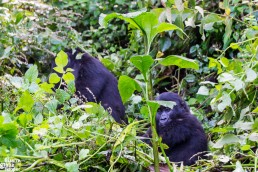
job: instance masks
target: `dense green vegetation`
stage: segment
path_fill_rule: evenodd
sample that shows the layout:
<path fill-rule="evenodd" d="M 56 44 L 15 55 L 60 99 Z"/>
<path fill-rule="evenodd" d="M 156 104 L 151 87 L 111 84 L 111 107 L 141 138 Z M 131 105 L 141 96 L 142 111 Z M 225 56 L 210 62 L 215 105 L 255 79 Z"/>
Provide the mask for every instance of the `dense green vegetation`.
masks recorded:
<path fill-rule="evenodd" d="M 154 134 L 153 148 L 141 141 L 141 137 L 150 125 L 155 128 L 154 117 L 159 104 L 153 100 L 157 94 L 166 91 L 178 92 L 187 102 L 192 112 L 202 123 L 209 141 L 209 160 L 199 160 L 195 166 L 159 165 L 163 170 L 200 171 L 258 171 L 258 27 L 258 2 L 254 0 L 220 0 L 216 1 L 202 0 L 165 0 L 161 1 L 134 0 L 112 0 L 108 1 L 98 0 L 47 0 L 37 1 L 1 0 L 0 5 L 0 150 L 0 166 L 13 164 L 18 171 L 145 171 L 153 169 L 154 159 L 157 163 L 170 164 L 163 153 L 158 153 L 158 147 L 165 149 L 165 145 L 160 144 L 160 139 Z M 118 78 L 119 88 L 129 121 L 129 125 L 125 126 L 117 124 L 100 105 L 93 103 L 83 103 L 75 95 L 74 77 L 71 72 L 62 70 L 67 64 L 67 56 L 62 50 L 78 47 L 96 57 Z M 62 77 L 55 75 L 49 76 L 51 63 L 55 59 Z M 67 90 L 60 89 L 55 92 L 51 88 L 61 79 L 67 83 Z"/>

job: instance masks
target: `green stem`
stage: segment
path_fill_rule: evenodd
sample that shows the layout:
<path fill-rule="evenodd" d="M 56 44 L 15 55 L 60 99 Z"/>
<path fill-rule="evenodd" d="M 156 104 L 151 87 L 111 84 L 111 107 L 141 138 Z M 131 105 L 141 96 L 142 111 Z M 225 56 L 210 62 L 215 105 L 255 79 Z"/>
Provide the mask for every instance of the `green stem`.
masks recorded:
<path fill-rule="evenodd" d="M 158 136 L 156 132 L 156 124 L 155 115 L 153 114 L 151 109 L 149 105 L 148 106 L 149 118 L 150 118 L 152 134 L 152 142 L 153 150 L 154 162 L 154 166 L 155 172 L 159 172 L 159 164 L 158 147 Z M 149 102 L 150 98 L 149 100 L 149 94 L 152 98 L 152 88 L 150 85 L 149 87 L 151 80 L 145 80 L 146 86 L 145 84 L 145 88 L 146 94 L 145 92 L 146 98 L 146 102 Z M 151 75 L 150 73 L 149 75 Z M 150 76 L 149 78 L 151 78 Z"/>
<path fill-rule="evenodd" d="M 158 146 L 158 136 L 156 130 L 156 123 L 155 116 L 152 112 L 152 110 L 148 104 L 147 107 L 148 105 L 149 118 L 151 123 L 152 137 L 153 154 L 154 158 L 154 168 L 155 172 L 159 172 L 159 163 Z M 146 94 L 145 92 L 146 102 L 149 102 L 149 100 L 153 100 L 152 83 L 152 77 L 150 69 L 149 71 L 149 75 L 146 79 L 145 77 L 145 83 L 146 83 L 145 88 Z M 148 40 L 146 34 L 144 37 L 145 55 L 149 55 L 150 51 L 150 46 L 152 45 L 148 43 Z"/>

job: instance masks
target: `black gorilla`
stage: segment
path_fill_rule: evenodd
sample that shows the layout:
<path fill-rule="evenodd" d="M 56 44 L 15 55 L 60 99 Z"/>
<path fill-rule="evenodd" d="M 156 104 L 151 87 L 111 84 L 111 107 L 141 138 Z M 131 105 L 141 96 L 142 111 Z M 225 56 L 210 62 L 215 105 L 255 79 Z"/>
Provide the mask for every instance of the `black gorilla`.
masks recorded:
<path fill-rule="evenodd" d="M 79 49 L 77 49 L 73 54 L 72 50 L 66 50 L 68 57 L 68 65 L 64 68 L 72 68 L 75 79 L 76 94 L 81 97 L 87 102 L 95 102 L 99 103 L 100 102 L 102 106 L 110 112 L 116 122 L 121 123 L 127 123 L 127 120 L 125 116 L 125 109 L 122 102 L 118 89 L 118 83 L 116 78 L 112 75 L 110 71 L 108 71 L 100 61 L 92 57 L 88 53 L 84 53 L 80 59 L 76 59 L 77 54 L 83 52 Z"/>
<path fill-rule="evenodd" d="M 189 108 L 185 102 L 181 98 L 177 93 L 166 92 L 159 95 L 155 100 L 169 101 L 173 101 L 177 104 L 172 109 L 165 107 L 161 106 L 158 111 L 156 115 L 156 121 L 157 131 L 158 135 L 162 138 L 162 142 L 170 147 L 164 151 L 169 158 L 171 162 L 179 162 L 183 161 L 184 165 L 191 165 L 195 163 L 198 157 L 205 158 L 204 154 L 205 154 L 208 148 L 207 145 L 207 141 L 206 136 L 200 122 L 198 121 L 196 117 L 191 114 Z M 151 136 L 151 130 L 148 130 L 145 136 Z"/>

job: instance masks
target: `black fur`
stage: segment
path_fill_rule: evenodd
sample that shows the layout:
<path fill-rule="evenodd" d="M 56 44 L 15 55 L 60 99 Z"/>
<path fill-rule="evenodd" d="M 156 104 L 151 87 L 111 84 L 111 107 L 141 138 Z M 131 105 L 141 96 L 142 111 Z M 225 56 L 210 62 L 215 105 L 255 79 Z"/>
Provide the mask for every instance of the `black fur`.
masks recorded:
<path fill-rule="evenodd" d="M 122 102 L 118 89 L 118 84 L 117 80 L 110 71 L 108 71 L 100 61 L 90 56 L 89 54 L 85 53 L 82 55 L 81 59 L 76 59 L 77 54 L 82 52 L 78 48 L 74 53 L 70 50 L 65 52 L 68 54 L 68 64 L 65 68 L 72 68 L 75 79 L 76 94 L 84 98 L 88 102 L 94 102 L 101 103 L 101 105 L 111 113 L 116 122 L 121 123 L 127 123 L 127 120 L 125 116 L 125 109 Z"/>
<path fill-rule="evenodd" d="M 169 146 L 169 149 L 166 149 L 165 152 L 166 154 L 172 162 L 179 162 L 183 161 L 184 165 L 191 165 L 195 163 L 198 157 L 205 158 L 204 154 L 205 154 L 208 148 L 206 136 L 202 126 L 195 116 L 191 114 L 189 108 L 185 102 L 181 98 L 177 93 L 166 92 L 159 95 L 155 100 L 169 101 L 173 101 L 177 104 L 172 109 L 165 107 L 161 106 L 158 111 L 156 115 L 156 119 L 157 131 L 158 135 L 162 138 L 162 142 Z M 151 136 L 151 129 L 145 134 Z"/>

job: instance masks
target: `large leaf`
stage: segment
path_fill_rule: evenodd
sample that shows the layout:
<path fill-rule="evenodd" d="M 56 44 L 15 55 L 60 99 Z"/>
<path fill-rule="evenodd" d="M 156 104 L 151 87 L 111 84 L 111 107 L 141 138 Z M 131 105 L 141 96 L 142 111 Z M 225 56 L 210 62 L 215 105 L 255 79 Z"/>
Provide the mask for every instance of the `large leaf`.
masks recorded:
<path fill-rule="evenodd" d="M 68 56 L 65 52 L 61 50 L 57 55 L 56 59 L 55 57 L 55 62 L 57 66 L 63 67 L 67 65 L 68 63 Z"/>
<path fill-rule="evenodd" d="M 27 112 L 29 112 L 32 108 L 34 104 L 34 101 L 32 97 L 28 91 L 25 91 L 20 98 L 20 100 L 19 100 L 17 108 L 14 110 L 16 111 L 20 109 L 22 109 Z"/>
<path fill-rule="evenodd" d="M 5 123 L 3 124 L 0 120 L 0 145 L 3 145 L 7 147 L 15 147 L 17 144 L 16 135 L 18 134 L 18 130 L 16 125 L 13 123 Z"/>
<path fill-rule="evenodd" d="M 56 110 L 58 105 L 58 101 L 55 99 L 53 99 L 51 100 L 45 104 L 45 106 L 51 113 L 56 114 Z"/>
<path fill-rule="evenodd" d="M 198 63 L 194 60 L 190 59 L 180 56 L 175 55 L 171 55 L 161 60 L 159 60 L 159 63 L 162 65 L 166 66 L 175 65 L 181 68 L 189 68 L 197 70 L 199 69 L 199 67 Z"/>
<path fill-rule="evenodd" d="M 51 83 L 55 84 L 59 82 L 60 82 L 60 77 L 55 73 L 51 73 L 49 77 L 49 83 Z"/>
<path fill-rule="evenodd" d="M 223 17 L 222 19 L 218 14 L 211 13 L 213 14 L 209 14 L 202 19 L 202 21 L 201 26 L 202 26 L 204 30 L 212 30 L 213 28 L 214 23 L 217 22 L 221 22 L 223 21 Z"/>
<path fill-rule="evenodd" d="M 130 58 L 130 60 L 134 65 L 137 69 L 139 69 L 145 78 L 146 80 L 146 75 L 149 69 L 153 63 L 154 61 L 150 55 L 143 55 L 139 56 L 134 56 Z"/>
<path fill-rule="evenodd" d="M 120 94 L 122 98 L 123 103 L 125 103 L 132 95 L 136 90 L 140 91 L 140 89 L 141 89 L 139 85 L 136 81 L 131 78 L 127 76 L 123 75 L 124 76 L 120 76 L 118 83 L 118 87 Z"/>
<path fill-rule="evenodd" d="M 221 148 L 225 145 L 228 144 L 232 144 L 239 143 L 240 141 L 240 140 L 236 135 L 232 134 L 228 134 L 224 136 L 216 142 L 213 146 L 215 148 Z"/>
<path fill-rule="evenodd" d="M 65 91 L 61 89 L 57 89 L 56 92 L 56 99 L 61 103 L 63 103 L 70 98 L 70 95 Z"/>
<path fill-rule="evenodd" d="M 151 44 L 153 40 L 157 34 L 165 31 L 174 30 L 178 30 L 185 34 L 182 29 L 172 24 L 163 22 L 159 23 L 158 16 L 153 12 L 145 12 L 145 9 L 141 11 L 132 13 L 123 14 L 115 13 L 107 14 L 109 15 L 101 14 L 101 15 L 99 19 L 99 24 L 106 27 L 108 22 L 112 19 L 115 18 L 119 18 L 128 22 L 132 26 L 138 29 L 143 33 L 147 40 L 147 45 L 149 50 Z"/>
<path fill-rule="evenodd" d="M 37 76 L 38 78 L 38 72 L 37 67 L 38 66 L 34 65 L 32 66 L 27 70 L 25 74 L 25 78 L 29 80 L 29 82 L 36 82 Z"/>
<path fill-rule="evenodd" d="M 79 163 L 78 165 L 77 161 L 72 161 L 74 162 L 69 162 L 65 163 L 65 167 L 68 172 L 79 172 Z"/>

